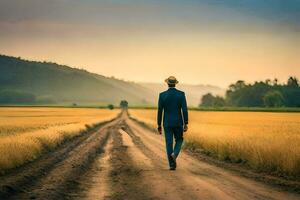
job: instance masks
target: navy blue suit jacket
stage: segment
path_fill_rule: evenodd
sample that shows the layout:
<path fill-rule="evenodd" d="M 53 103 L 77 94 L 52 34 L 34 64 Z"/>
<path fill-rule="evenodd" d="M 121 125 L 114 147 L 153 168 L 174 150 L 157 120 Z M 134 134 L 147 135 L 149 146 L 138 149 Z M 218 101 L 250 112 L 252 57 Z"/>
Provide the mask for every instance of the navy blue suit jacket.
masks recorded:
<path fill-rule="evenodd" d="M 175 88 L 169 88 L 169 89 L 159 94 L 158 107 L 157 122 L 158 126 L 161 126 L 162 118 L 162 114 L 163 116 L 163 123 L 164 127 L 172 127 L 181 126 L 184 124 L 188 124 L 188 114 L 185 93 Z"/>

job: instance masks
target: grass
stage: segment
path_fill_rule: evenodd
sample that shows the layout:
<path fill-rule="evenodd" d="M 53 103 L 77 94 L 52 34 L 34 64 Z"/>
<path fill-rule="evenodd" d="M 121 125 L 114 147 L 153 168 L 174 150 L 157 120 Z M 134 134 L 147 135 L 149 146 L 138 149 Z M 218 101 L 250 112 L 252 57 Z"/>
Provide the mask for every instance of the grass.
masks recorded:
<path fill-rule="evenodd" d="M 300 113 L 245 112 L 222 112 L 190 111 L 189 115 L 190 119 L 189 130 L 185 136 L 185 147 L 194 150 L 201 149 L 201 151 L 212 157 L 230 162 L 239 163 L 246 165 L 258 171 L 283 176 L 295 177 L 298 179 L 300 176 Z M 156 111 L 148 109 L 147 110 L 135 109 L 129 111 L 132 117 L 144 122 L 152 127 L 156 127 Z"/>
<path fill-rule="evenodd" d="M 37 158 L 45 152 L 53 149 L 62 143 L 66 140 L 76 136 L 85 132 L 92 127 L 99 123 L 113 119 L 121 111 L 117 110 L 91 109 L 65 108 L 32 108 L 28 107 L 18 108 L 0 108 L 0 172 L 4 173 L 6 171 L 24 164 Z"/>

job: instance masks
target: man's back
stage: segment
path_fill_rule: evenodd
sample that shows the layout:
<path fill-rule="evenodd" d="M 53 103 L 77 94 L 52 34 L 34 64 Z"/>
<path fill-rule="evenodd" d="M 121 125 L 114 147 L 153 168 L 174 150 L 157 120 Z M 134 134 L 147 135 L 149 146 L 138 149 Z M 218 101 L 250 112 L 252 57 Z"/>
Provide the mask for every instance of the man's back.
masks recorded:
<path fill-rule="evenodd" d="M 168 90 L 161 93 L 160 93 L 159 97 L 158 108 L 158 114 L 157 121 L 158 119 L 158 124 L 161 124 L 162 118 L 162 114 L 164 111 L 164 125 L 165 127 L 178 126 L 182 126 L 184 122 L 186 125 L 188 121 L 187 107 L 186 100 L 184 92 L 180 91 L 175 88 L 169 88 Z"/>

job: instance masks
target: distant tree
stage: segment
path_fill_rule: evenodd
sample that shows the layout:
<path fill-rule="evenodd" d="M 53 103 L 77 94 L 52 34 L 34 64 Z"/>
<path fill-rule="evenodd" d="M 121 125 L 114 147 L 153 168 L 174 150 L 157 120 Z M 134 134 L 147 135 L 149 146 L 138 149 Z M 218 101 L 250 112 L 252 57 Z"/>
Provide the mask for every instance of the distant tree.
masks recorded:
<path fill-rule="evenodd" d="M 278 85 L 278 79 L 276 77 L 273 81 L 273 85 L 276 86 Z"/>
<path fill-rule="evenodd" d="M 265 106 L 270 107 L 277 107 L 282 106 L 284 101 L 283 96 L 281 93 L 282 92 L 276 91 L 270 91 L 266 93 L 263 98 L 264 104 Z"/>
<path fill-rule="evenodd" d="M 226 92 L 226 103 L 231 106 L 235 106 L 256 107 L 260 107 L 264 106 L 263 98 L 264 94 L 270 90 L 274 86 L 270 85 L 270 80 L 266 80 L 265 82 L 261 81 L 259 82 L 255 82 L 252 86 L 251 84 L 247 84 L 246 85 L 244 81 L 239 81 L 234 84 L 232 84 Z"/>
<path fill-rule="evenodd" d="M 122 100 L 120 103 L 120 107 L 123 109 L 127 109 L 128 107 L 128 102 L 126 100 Z"/>
<path fill-rule="evenodd" d="M 295 77 L 290 77 L 287 82 L 287 85 L 283 85 L 281 88 L 281 91 L 284 97 L 285 101 L 284 105 L 291 107 L 300 107 L 300 89 L 298 79 Z"/>
<path fill-rule="evenodd" d="M 208 93 L 202 96 L 202 97 L 200 106 L 209 107 L 213 106 L 214 98 L 214 96 L 210 93 Z"/>
<path fill-rule="evenodd" d="M 226 102 L 225 104 L 225 99 L 223 97 L 217 96 L 216 96 L 214 100 L 213 106 L 216 107 L 221 107 L 225 106 Z"/>
<path fill-rule="evenodd" d="M 266 85 L 271 85 L 271 79 L 266 79 L 265 81 Z"/>
<path fill-rule="evenodd" d="M 107 108 L 111 110 L 115 109 L 114 108 L 114 105 L 112 104 L 108 104 Z"/>
<path fill-rule="evenodd" d="M 297 88 L 299 87 L 298 79 L 295 77 L 290 77 L 288 80 L 287 85 L 288 87 Z"/>
<path fill-rule="evenodd" d="M 233 93 L 242 89 L 246 87 L 247 86 L 244 81 L 240 80 L 239 80 L 234 84 L 232 84 L 230 85 L 228 91 L 227 89 L 227 93 Z"/>
<path fill-rule="evenodd" d="M 240 101 L 239 97 L 240 97 L 243 90 L 244 92 L 247 88 L 247 86 L 244 81 L 240 80 L 235 83 L 236 84 L 231 84 L 226 92 L 226 102 L 228 105 L 235 106 L 236 106 L 240 104 L 239 100 Z"/>
<path fill-rule="evenodd" d="M 202 96 L 201 103 L 199 106 L 210 107 L 220 107 L 225 106 L 225 99 L 219 96 L 214 97 L 211 93 L 207 93 L 207 94 Z"/>
<path fill-rule="evenodd" d="M 77 106 L 77 103 L 73 103 L 72 106 L 75 107 Z"/>

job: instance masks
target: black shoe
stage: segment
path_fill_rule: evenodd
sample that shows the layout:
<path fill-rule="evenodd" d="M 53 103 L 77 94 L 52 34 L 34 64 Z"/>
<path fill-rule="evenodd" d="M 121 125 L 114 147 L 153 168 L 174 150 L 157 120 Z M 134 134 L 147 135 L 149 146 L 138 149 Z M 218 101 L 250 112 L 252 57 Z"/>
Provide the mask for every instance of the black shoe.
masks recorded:
<path fill-rule="evenodd" d="M 171 155 L 171 156 L 173 163 L 174 167 L 176 168 L 177 167 L 176 156 L 173 152 Z"/>
<path fill-rule="evenodd" d="M 169 170 L 173 170 L 172 171 L 176 170 L 176 167 L 172 166 L 172 168 L 171 166 Z"/>

